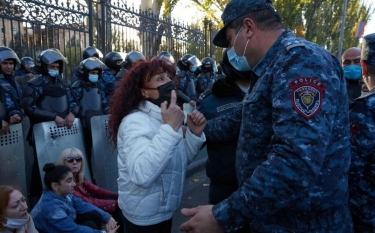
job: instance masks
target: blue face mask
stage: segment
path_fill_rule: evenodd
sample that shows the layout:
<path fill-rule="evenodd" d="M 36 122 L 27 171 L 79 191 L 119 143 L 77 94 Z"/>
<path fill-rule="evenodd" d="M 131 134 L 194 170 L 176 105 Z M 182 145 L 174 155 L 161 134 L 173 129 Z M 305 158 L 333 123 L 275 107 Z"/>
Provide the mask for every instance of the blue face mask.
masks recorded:
<path fill-rule="evenodd" d="M 88 77 L 89 81 L 93 83 L 97 83 L 98 79 L 98 75 L 96 75 L 90 74 Z"/>
<path fill-rule="evenodd" d="M 57 77 L 59 75 L 59 71 L 57 70 L 48 70 L 48 74 L 52 77 Z"/>
<path fill-rule="evenodd" d="M 346 79 L 351 80 L 359 80 L 361 76 L 362 72 L 362 70 L 361 66 L 355 65 L 350 65 L 343 68 L 344 70 L 344 75 Z"/>
<path fill-rule="evenodd" d="M 194 66 L 190 68 L 190 71 L 194 73 L 195 72 L 197 71 L 197 67 L 195 66 Z"/>
<path fill-rule="evenodd" d="M 244 56 L 249 40 L 247 40 L 245 48 L 242 56 L 238 56 L 236 53 L 234 48 L 237 37 L 240 32 L 241 32 L 242 28 L 242 26 L 240 30 L 237 34 L 234 40 L 234 43 L 232 47 L 228 50 L 227 51 L 228 59 L 231 64 L 236 70 L 241 71 L 251 71 L 251 67 L 249 65 L 245 56 Z"/>

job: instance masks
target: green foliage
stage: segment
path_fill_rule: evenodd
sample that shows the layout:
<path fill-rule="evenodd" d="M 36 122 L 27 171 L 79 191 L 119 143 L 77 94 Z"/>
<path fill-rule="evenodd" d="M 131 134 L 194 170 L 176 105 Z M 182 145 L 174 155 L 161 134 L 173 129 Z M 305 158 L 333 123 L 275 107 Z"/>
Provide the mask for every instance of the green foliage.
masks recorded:
<path fill-rule="evenodd" d="M 67 46 L 61 53 L 66 57 L 69 63 L 64 66 L 64 79 L 69 83 L 70 83 L 71 75 L 71 71 L 81 63 L 82 57 L 81 59 L 82 53 L 80 48 Z"/>

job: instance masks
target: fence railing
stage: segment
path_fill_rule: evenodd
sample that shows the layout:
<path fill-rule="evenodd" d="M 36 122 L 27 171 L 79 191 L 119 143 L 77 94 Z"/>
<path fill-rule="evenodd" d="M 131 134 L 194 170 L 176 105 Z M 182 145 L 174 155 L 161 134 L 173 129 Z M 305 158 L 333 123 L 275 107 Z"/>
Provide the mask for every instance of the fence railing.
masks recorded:
<path fill-rule="evenodd" d="M 69 82 L 71 70 L 78 65 L 81 59 L 83 49 L 90 45 L 97 47 L 105 54 L 111 51 L 124 52 L 135 50 L 142 52 L 148 58 L 155 56 L 162 51 L 169 51 L 177 60 L 187 54 L 193 54 L 201 59 L 208 56 L 213 57 L 217 60 L 221 58 L 221 50 L 217 50 L 211 43 L 214 33 L 211 22 L 205 19 L 200 25 L 189 25 L 170 19 L 166 19 L 152 12 L 135 9 L 115 0 L 102 0 L 98 1 L 86 0 L 86 4 L 72 3 L 68 0 L 0 0 L 0 15 L 1 37 L 0 45 L 12 48 L 20 58 L 26 56 L 34 58 L 43 50 L 49 48 L 58 48 L 68 59 L 69 63 L 63 71 Z"/>

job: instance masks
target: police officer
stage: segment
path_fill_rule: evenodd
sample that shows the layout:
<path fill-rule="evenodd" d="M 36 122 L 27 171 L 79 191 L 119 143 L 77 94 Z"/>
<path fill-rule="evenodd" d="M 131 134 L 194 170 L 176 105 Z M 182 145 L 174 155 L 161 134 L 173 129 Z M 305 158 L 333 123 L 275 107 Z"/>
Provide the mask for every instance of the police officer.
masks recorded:
<path fill-rule="evenodd" d="M 33 71 L 34 63 L 33 59 L 30 57 L 22 57 L 20 63 L 20 68 L 14 71 L 14 73 L 15 81 L 22 87 L 20 88 L 24 88 L 27 86 L 27 82 L 34 77 Z"/>
<path fill-rule="evenodd" d="M 83 50 L 82 55 L 83 60 L 87 59 L 88 58 L 95 57 L 102 60 L 103 56 L 102 52 L 98 49 L 92 46 L 88 46 Z M 78 78 L 77 74 L 79 66 L 78 66 L 74 68 L 71 73 L 71 83 L 74 83 Z"/>
<path fill-rule="evenodd" d="M 71 86 L 79 102 L 79 111 L 78 116 L 81 120 L 82 125 L 84 133 L 86 151 L 91 152 L 92 139 L 91 141 L 90 121 L 91 117 L 96 116 L 107 114 L 109 109 L 107 99 L 98 82 L 100 80 L 102 73 L 102 69 L 105 65 L 98 58 L 92 57 L 94 58 L 88 58 L 82 61 L 79 67 L 77 75 L 79 79 Z M 92 155 L 89 152 L 88 155 Z"/>
<path fill-rule="evenodd" d="M 137 51 L 132 51 L 128 53 L 127 54 L 124 61 L 122 63 L 122 69 L 117 73 L 116 77 L 116 81 L 120 81 L 122 77 L 126 74 L 127 71 L 135 62 L 140 61 L 145 61 L 146 59 L 144 55 L 141 52 Z"/>
<path fill-rule="evenodd" d="M 22 111 L 21 110 L 21 106 L 18 105 L 13 99 L 11 94 L 10 93 L 9 89 L 7 89 L 1 85 L 0 86 L 0 119 L 1 123 L 0 128 L 0 134 L 5 134 L 9 133 L 9 124 L 13 124 L 18 123 L 23 119 L 24 115 Z"/>
<path fill-rule="evenodd" d="M 120 53 L 116 52 L 109 52 L 105 57 L 104 62 L 107 67 L 108 68 L 103 71 L 101 79 L 99 81 L 100 86 L 101 85 L 102 89 L 105 93 L 107 98 L 109 99 L 115 88 L 116 75 L 120 70 L 122 68 L 122 64 L 123 58 Z"/>
<path fill-rule="evenodd" d="M 48 121 L 55 121 L 57 126 L 60 127 L 66 126 L 70 129 L 78 112 L 79 107 L 77 101 L 74 97 L 74 95 L 68 85 L 60 78 L 63 71 L 63 67 L 67 60 L 57 49 L 48 49 L 41 52 L 37 59 L 38 68 L 41 70 L 41 76 L 33 79 L 28 82 L 28 87 L 25 92 L 24 99 L 25 113 L 30 119 L 32 124 Z"/>
<path fill-rule="evenodd" d="M 354 225 L 354 232 L 369 233 L 374 232 L 375 226 L 374 209 L 375 211 L 375 188 L 374 184 L 375 170 L 375 136 L 374 132 L 375 126 L 375 33 L 364 36 L 362 43 L 362 50 L 361 57 L 362 73 L 364 81 L 368 88 L 369 92 L 356 99 L 350 106 L 351 136 L 352 147 L 351 147 L 352 157 L 349 176 L 349 182 L 350 198 L 349 202 Z"/>
<path fill-rule="evenodd" d="M 225 77 L 219 79 L 213 84 L 212 88 L 206 90 L 199 98 L 199 111 L 209 120 L 229 113 L 242 104 L 242 100 L 250 85 L 251 71 L 245 72 L 236 71 L 229 62 L 228 57 L 224 49 L 223 57 L 223 61 L 220 63 L 226 75 Z M 235 168 L 235 159 L 238 137 L 238 135 L 231 139 L 219 142 L 207 141 L 207 150 L 208 158 L 206 162 L 206 171 L 207 175 L 210 179 L 209 198 L 209 204 L 215 205 L 229 197 L 234 192 L 238 189 Z M 249 232 L 249 229 L 245 228 L 237 232 Z M 204 64 L 203 58 L 202 65 Z"/>
<path fill-rule="evenodd" d="M 23 95 L 22 90 L 20 86 L 14 79 L 13 73 L 15 69 L 16 64 L 20 62 L 19 58 L 18 57 L 13 50 L 7 47 L 1 46 L 0 47 L 0 85 L 4 87 L 12 97 L 15 102 L 18 106 L 22 106 L 22 97 Z M 21 121 L 21 118 L 19 118 L 19 121 Z"/>
<path fill-rule="evenodd" d="M 181 209 L 184 215 L 194 217 L 179 227 L 182 231 L 208 233 L 234 232 L 244 226 L 250 224 L 251 232 L 271 233 L 276 232 L 333 232 L 337 233 L 352 232 L 352 222 L 348 204 L 348 172 L 350 161 L 350 138 L 347 95 L 345 80 L 340 62 L 331 54 L 320 46 L 296 37 L 291 31 L 282 28 L 282 20 L 270 0 L 232 0 L 226 6 L 222 15 L 224 26 L 212 40 L 216 46 L 227 47 L 228 60 L 235 69 L 241 71 L 253 71 L 258 78 L 251 91 L 246 94 L 243 100 L 243 106 L 237 108 L 229 114 L 208 121 L 205 131 L 208 141 L 226 140 L 239 134 L 236 156 L 236 171 L 239 189 L 228 198 L 216 205 L 201 206 L 191 209 Z"/>
<path fill-rule="evenodd" d="M 205 57 L 207 58 L 202 59 L 202 63 L 200 67 L 202 71 L 202 73 L 198 75 L 197 80 L 197 86 L 196 88 L 198 96 L 208 89 L 212 89 L 212 86 L 216 80 L 215 73 L 217 68 L 216 67 L 216 61 L 209 57 Z"/>
<path fill-rule="evenodd" d="M 181 71 L 177 75 L 179 81 L 179 85 L 177 91 L 178 101 L 183 103 L 189 103 L 193 106 L 195 106 L 195 103 L 198 99 L 198 95 L 196 91 L 196 85 L 197 79 L 195 73 L 201 64 L 200 60 L 194 55 L 188 54 L 181 58 L 177 65 Z"/>
<path fill-rule="evenodd" d="M 362 71 L 360 61 L 361 49 L 356 47 L 352 47 L 344 51 L 343 55 L 342 56 L 342 66 L 344 70 L 344 75 L 346 80 L 349 99 L 350 102 L 354 101 L 354 99 L 358 98 L 361 94 L 362 84 L 363 80 L 362 79 Z"/>

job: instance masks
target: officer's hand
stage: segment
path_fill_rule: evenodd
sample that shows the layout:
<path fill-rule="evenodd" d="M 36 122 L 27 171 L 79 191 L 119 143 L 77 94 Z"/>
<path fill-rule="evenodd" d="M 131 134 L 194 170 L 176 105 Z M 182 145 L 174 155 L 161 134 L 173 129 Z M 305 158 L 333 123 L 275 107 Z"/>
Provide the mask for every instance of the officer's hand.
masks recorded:
<path fill-rule="evenodd" d="M 65 120 L 59 116 L 56 116 L 55 118 L 55 122 L 58 128 L 59 127 L 64 127 L 65 125 Z"/>
<path fill-rule="evenodd" d="M 163 122 L 166 124 L 168 124 L 177 132 L 181 125 L 182 125 L 184 118 L 184 114 L 180 107 L 175 103 L 177 99 L 175 90 L 172 90 L 171 95 L 171 101 L 169 106 L 167 109 L 167 101 L 164 101 L 161 105 L 161 111 Z"/>
<path fill-rule="evenodd" d="M 0 134 L 6 134 L 10 132 L 9 125 L 9 123 L 3 120 L 2 121 L 2 125 L 0 130 Z"/>
<path fill-rule="evenodd" d="M 195 135 L 199 137 L 200 137 L 206 125 L 206 120 L 203 114 L 197 110 L 194 110 L 192 113 L 187 115 L 187 125 L 191 132 Z"/>
<path fill-rule="evenodd" d="M 190 100 L 189 102 L 191 106 L 195 107 L 196 106 L 196 102 L 194 100 Z"/>
<path fill-rule="evenodd" d="M 74 114 L 70 112 L 66 117 L 65 120 L 66 125 L 69 130 L 72 126 L 75 119 L 75 115 Z"/>
<path fill-rule="evenodd" d="M 25 75 L 30 79 L 34 78 L 34 75 L 32 73 L 29 73 Z"/>
<path fill-rule="evenodd" d="M 14 114 L 14 115 L 10 117 L 10 123 L 12 124 L 19 123 L 21 121 L 21 117 L 17 114 Z"/>

